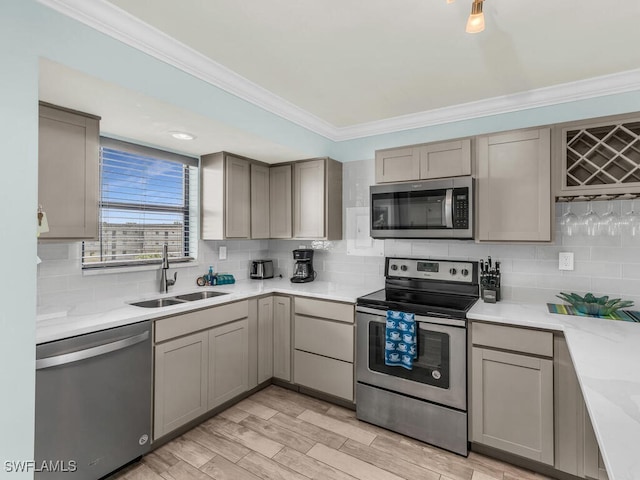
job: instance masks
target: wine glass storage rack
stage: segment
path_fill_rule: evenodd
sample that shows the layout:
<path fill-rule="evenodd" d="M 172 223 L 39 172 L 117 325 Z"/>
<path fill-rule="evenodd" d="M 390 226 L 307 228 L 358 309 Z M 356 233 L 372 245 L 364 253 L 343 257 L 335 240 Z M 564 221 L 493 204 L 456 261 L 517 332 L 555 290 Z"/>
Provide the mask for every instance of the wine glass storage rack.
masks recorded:
<path fill-rule="evenodd" d="M 561 183 L 558 197 L 571 196 L 597 197 L 602 195 L 615 197 L 626 194 L 640 194 L 640 117 L 631 118 L 627 117 L 616 121 L 581 123 L 565 126 L 560 132 L 562 144 L 560 154 L 562 169 Z"/>

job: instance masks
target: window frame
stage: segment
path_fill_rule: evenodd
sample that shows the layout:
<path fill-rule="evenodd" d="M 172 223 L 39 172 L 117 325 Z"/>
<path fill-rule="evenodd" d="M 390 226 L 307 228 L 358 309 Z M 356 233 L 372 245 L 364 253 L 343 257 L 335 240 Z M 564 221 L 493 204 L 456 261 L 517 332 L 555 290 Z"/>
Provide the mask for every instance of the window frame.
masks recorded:
<path fill-rule="evenodd" d="M 98 208 L 100 219 L 98 226 L 98 239 L 90 241 L 99 244 L 100 255 L 101 261 L 85 263 L 85 241 L 82 242 L 81 263 L 83 270 L 107 269 L 112 268 L 133 268 L 152 265 L 158 265 L 162 263 L 162 258 L 105 261 L 105 241 L 103 235 L 102 208 L 116 209 L 124 211 L 139 212 L 144 211 L 151 212 L 181 214 L 183 222 L 181 235 L 182 241 L 182 257 L 170 257 L 171 263 L 182 263 L 193 262 L 197 260 L 197 234 L 198 224 L 193 230 L 191 222 L 198 220 L 198 206 L 192 209 L 192 197 L 198 193 L 198 185 L 192 185 L 194 176 L 198 178 L 199 171 L 193 172 L 190 167 L 199 168 L 199 159 L 176 153 L 107 137 L 100 136 L 100 170 Z M 181 206 L 161 205 L 127 202 L 111 202 L 103 203 L 102 192 L 103 171 L 102 154 L 103 148 L 114 150 L 128 154 L 151 158 L 155 160 L 170 161 L 183 165 L 183 200 Z"/>

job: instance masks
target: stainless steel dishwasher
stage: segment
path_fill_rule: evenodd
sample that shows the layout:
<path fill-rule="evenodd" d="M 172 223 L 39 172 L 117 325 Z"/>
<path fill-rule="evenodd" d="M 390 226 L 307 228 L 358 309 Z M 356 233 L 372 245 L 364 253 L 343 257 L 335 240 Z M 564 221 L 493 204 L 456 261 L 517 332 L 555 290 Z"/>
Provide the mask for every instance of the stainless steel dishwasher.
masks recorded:
<path fill-rule="evenodd" d="M 152 364 L 151 323 L 143 322 L 38 345 L 36 349 L 36 383 L 35 446 L 36 478 L 44 480 L 62 479 L 95 480 L 106 475 L 149 451 L 151 434 Z"/>

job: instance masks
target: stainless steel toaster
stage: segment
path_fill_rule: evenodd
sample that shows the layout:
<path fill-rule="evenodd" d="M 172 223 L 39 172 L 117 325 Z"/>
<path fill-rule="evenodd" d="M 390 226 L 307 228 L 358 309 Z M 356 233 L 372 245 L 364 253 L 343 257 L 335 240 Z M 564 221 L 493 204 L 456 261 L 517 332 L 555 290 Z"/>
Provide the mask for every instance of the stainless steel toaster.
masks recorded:
<path fill-rule="evenodd" d="M 253 279 L 268 279 L 274 277 L 274 269 L 272 260 L 254 260 L 251 265 L 250 278 Z"/>

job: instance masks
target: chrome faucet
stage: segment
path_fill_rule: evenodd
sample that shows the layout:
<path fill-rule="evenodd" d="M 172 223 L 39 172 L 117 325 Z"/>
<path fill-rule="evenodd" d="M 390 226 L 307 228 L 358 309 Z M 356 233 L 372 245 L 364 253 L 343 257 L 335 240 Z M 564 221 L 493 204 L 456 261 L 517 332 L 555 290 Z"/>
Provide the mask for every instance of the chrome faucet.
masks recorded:
<path fill-rule="evenodd" d="M 177 279 L 177 272 L 174 272 L 174 279 L 167 278 L 167 270 L 169 269 L 168 248 L 168 244 L 165 243 L 163 246 L 163 251 L 161 272 L 160 289 L 161 293 L 168 293 L 168 287 L 172 286 L 176 283 Z"/>

